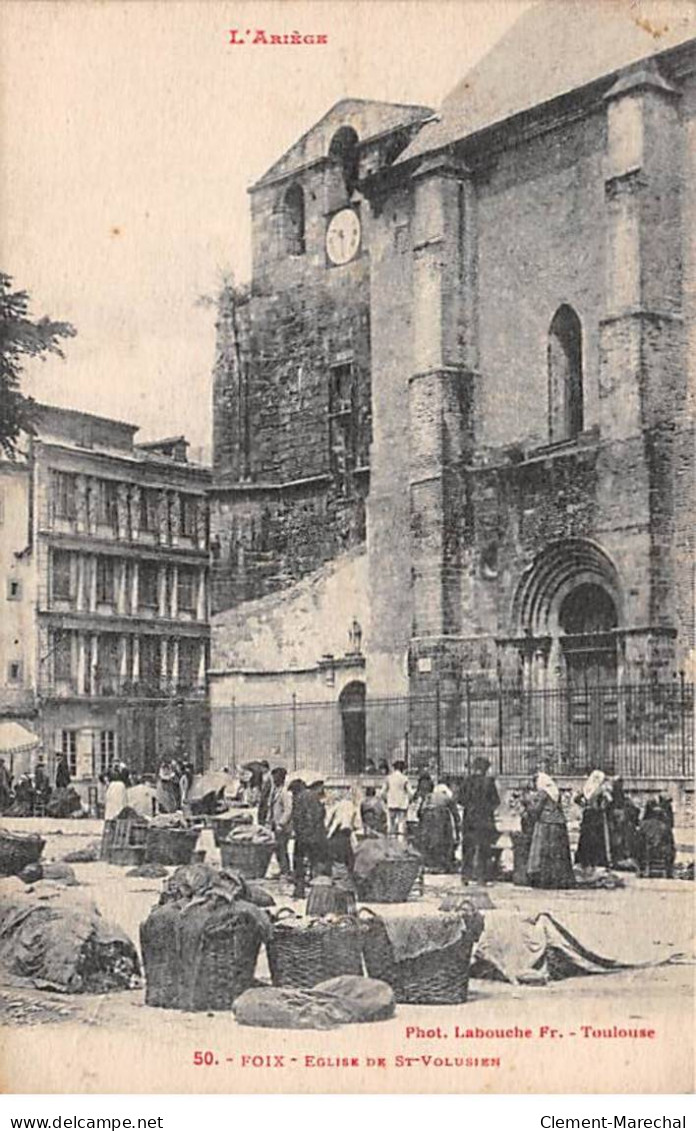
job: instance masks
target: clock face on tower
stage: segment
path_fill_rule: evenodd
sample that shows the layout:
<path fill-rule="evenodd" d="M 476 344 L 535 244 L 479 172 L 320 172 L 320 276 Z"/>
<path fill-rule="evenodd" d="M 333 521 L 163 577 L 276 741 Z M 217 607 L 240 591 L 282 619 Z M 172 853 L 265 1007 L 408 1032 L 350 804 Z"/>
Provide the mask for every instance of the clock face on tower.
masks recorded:
<path fill-rule="evenodd" d="M 328 259 L 334 265 L 342 265 L 351 261 L 359 250 L 361 235 L 361 226 L 358 214 L 351 208 L 345 208 L 333 215 L 328 225 L 326 233 L 326 251 Z"/>

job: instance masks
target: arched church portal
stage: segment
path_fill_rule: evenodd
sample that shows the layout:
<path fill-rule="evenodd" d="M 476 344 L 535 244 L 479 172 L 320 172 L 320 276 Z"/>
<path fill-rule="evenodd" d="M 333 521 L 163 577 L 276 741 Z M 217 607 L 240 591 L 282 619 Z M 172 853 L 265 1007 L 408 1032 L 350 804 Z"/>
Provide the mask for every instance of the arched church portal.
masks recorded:
<path fill-rule="evenodd" d="M 521 579 L 514 599 L 513 618 L 517 635 L 515 642 L 525 690 L 553 693 L 547 705 L 551 711 L 560 711 L 563 721 L 560 732 L 566 735 L 564 752 L 572 764 L 580 767 L 595 761 L 611 762 L 617 738 L 618 629 L 622 622 L 622 587 L 618 573 L 609 556 L 595 543 L 578 539 L 555 543 L 547 547 L 533 562 Z M 532 714 L 538 709 L 537 696 L 528 707 Z"/>

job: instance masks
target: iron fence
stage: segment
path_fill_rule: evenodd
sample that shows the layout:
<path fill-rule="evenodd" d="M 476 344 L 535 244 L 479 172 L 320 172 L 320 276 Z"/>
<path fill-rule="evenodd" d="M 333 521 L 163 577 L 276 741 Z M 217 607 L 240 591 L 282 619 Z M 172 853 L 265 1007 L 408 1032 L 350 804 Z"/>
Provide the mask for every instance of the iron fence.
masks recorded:
<path fill-rule="evenodd" d="M 476 757 L 486 757 L 497 774 L 526 775 L 542 768 L 558 774 L 583 774 L 599 766 L 629 778 L 690 778 L 694 772 L 694 686 L 683 680 L 618 686 L 603 685 L 533 691 L 498 685 L 483 689 L 466 682 L 454 692 L 389 699 L 372 699 L 343 708 L 333 702 L 301 702 L 296 698 L 281 704 L 215 706 L 211 712 L 211 761 L 216 768 L 238 766 L 250 760 L 273 756 L 293 768 L 307 767 L 331 776 L 370 773 L 402 757 L 412 770 L 429 766 L 444 775 L 459 776 L 468 772 Z"/>

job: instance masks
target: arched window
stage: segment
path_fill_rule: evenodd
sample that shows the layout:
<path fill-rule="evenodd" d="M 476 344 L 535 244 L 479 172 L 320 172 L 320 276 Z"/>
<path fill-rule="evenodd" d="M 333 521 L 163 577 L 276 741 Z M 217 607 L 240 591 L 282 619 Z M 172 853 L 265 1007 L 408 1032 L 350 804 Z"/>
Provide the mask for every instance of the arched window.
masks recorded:
<path fill-rule="evenodd" d="M 300 184 L 293 184 L 287 191 L 283 199 L 283 232 L 286 254 L 291 255 L 302 255 L 305 251 L 305 210 L 304 193 Z"/>
<path fill-rule="evenodd" d="M 351 127 L 346 126 L 340 128 L 333 136 L 329 149 L 329 157 L 341 166 L 347 197 L 351 195 L 358 181 L 359 152 L 358 154 L 359 140 L 356 131 Z"/>
<path fill-rule="evenodd" d="M 550 326 L 548 344 L 549 425 L 551 443 L 575 438 L 583 429 L 582 327 L 578 316 L 571 306 L 564 304 L 557 309 Z"/>

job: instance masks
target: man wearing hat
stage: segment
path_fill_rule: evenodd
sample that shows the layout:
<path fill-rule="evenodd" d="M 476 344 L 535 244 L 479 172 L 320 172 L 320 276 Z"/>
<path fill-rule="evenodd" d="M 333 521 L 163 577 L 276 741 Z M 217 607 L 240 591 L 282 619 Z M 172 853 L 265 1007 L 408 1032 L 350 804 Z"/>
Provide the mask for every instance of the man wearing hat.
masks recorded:
<path fill-rule="evenodd" d="M 484 883 L 488 882 L 491 874 L 492 848 L 497 836 L 495 821 L 495 811 L 501 803 L 494 778 L 488 774 L 490 763 L 487 759 L 480 757 L 474 760 L 473 771 L 463 782 L 459 798 L 463 810 L 462 819 L 462 881 L 473 880 Z"/>
<path fill-rule="evenodd" d="M 326 816 L 325 807 L 322 801 L 323 780 L 318 779 L 311 781 L 309 787 L 301 780 L 296 779 L 289 782 L 289 789 L 293 796 L 292 819 L 295 835 L 295 842 L 293 866 L 295 886 L 293 896 L 298 899 L 305 898 L 306 866 L 308 862 L 313 877 L 328 866 L 329 854 L 325 820 Z"/>

